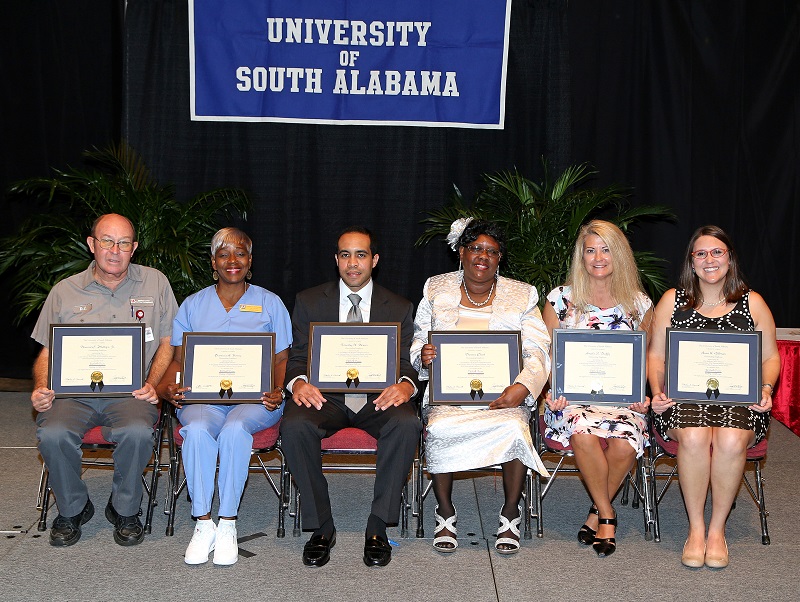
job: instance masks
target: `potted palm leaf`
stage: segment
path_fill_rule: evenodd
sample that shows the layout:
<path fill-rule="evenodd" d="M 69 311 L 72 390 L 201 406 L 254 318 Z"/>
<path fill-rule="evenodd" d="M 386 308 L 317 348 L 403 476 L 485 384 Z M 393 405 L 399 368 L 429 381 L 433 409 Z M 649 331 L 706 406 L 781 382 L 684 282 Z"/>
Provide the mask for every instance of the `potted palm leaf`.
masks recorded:
<path fill-rule="evenodd" d="M 0 239 L 0 274 L 6 274 L 16 306 L 16 322 L 39 311 L 53 285 L 62 279 L 84 270 L 92 259 L 85 243 L 95 217 L 107 213 L 119 213 L 131 219 L 137 229 L 139 245 L 136 255 L 137 263 L 157 268 L 167 276 L 179 302 L 207 284 L 209 267 L 208 244 L 215 231 L 233 219 L 245 219 L 251 204 L 242 189 L 220 188 L 198 195 L 185 203 L 177 201 L 172 185 L 162 186 L 154 179 L 140 156 L 124 142 L 101 150 L 85 151 L 87 169 L 54 170 L 55 176 L 28 179 L 13 184 L 8 191 L 9 199 L 37 200 L 42 209 L 27 219 L 16 232 Z"/>
<path fill-rule="evenodd" d="M 445 239 L 454 220 L 465 216 L 493 221 L 506 229 L 507 251 L 503 268 L 505 275 L 534 285 L 542 296 L 566 280 L 572 252 L 580 227 L 590 219 L 601 218 L 613 222 L 627 233 L 632 225 L 644 220 L 669 220 L 675 217 L 666 207 L 653 205 L 630 207 L 626 201 L 631 191 L 616 185 L 600 188 L 578 187 L 596 172 L 587 164 L 571 166 L 554 178 L 545 159 L 543 163 L 543 181 L 538 183 L 526 178 L 515 170 L 483 175 L 484 187 L 477 192 L 473 203 L 467 202 L 458 188 L 454 186 L 454 193 L 447 204 L 430 212 L 422 222 L 427 228 L 416 242 L 417 247 L 439 237 Z M 666 261 L 647 251 L 635 251 L 634 255 L 644 286 L 651 296 L 657 300 L 667 287 L 663 266 Z"/>

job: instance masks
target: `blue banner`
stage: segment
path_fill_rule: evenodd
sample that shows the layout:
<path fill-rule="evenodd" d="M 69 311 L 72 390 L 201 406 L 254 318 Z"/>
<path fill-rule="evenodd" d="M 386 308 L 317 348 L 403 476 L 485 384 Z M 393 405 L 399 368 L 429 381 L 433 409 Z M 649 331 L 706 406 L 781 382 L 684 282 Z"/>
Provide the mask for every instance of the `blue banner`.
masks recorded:
<path fill-rule="evenodd" d="M 191 92 L 191 120 L 202 121 L 304 122 L 310 123 L 469 127 L 501 129 L 504 123 L 506 72 L 511 0 L 189 0 Z"/>

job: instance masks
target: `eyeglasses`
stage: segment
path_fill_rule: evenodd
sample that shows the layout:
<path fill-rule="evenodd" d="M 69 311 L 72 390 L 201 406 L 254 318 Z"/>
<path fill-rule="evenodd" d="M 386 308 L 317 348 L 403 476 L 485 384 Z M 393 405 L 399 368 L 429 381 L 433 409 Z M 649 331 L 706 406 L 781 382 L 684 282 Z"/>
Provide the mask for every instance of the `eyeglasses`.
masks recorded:
<path fill-rule="evenodd" d="M 713 258 L 719 258 L 723 257 L 727 252 L 728 254 L 728 249 L 716 248 L 708 250 L 703 249 L 691 253 L 692 257 L 699 260 L 704 260 L 709 255 Z"/>
<path fill-rule="evenodd" d="M 465 247 L 470 253 L 477 255 L 484 253 L 493 258 L 498 258 L 503 254 L 497 249 L 493 248 L 489 248 L 478 245 L 469 245 Z"/>
<path fill-rule="evenodd" d="M 97 242 L 102 249 L 108 250 L 112 249 L 115 245 L 118 246 L 120 252 L 128 252 L 132 251 L 134 242 L 130 241 L 124 240 L 117 241 L 107 238 L 100 239 L 93 237 Z"/>

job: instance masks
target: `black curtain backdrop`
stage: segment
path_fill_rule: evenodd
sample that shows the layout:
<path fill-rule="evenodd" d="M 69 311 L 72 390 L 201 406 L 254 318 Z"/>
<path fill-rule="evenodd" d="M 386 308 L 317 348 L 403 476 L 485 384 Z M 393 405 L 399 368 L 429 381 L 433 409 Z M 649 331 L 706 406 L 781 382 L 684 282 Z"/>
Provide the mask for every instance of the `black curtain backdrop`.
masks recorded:
<path fill-rule="evenodd" d="M 674 224 L 646 225 L 631 234 L 634 248 L 651 250 L 670 261 L 670 277 L 675 279 L 688 237 L 701 224 L 716 223 L 732 234 L 752 287 L 765 296 L 780 326 L 800 326 L 798 302 L 800 111 L 800 1 L 679 1 L 515 0 L 513 4 L 505 131 L 451 129 L 190 122 L 189 117 L 187 6 L 185 0 L 130 0 L 122 27 L 123 0 L 75 0 L 67 4 L 45 1 L 13 7 L 0 28 L 0 72 L 6 93 L 0 99 L 0 124 L 3 134 L 0 185 L 79 162 L 82 150 L 126 136 L 163 183 L 174 183 L 182 200 L 217 186 L 240 186 L 249 192 L 255 206 L 244 227 L 255 240 L 254 281 L 278 293 L 291 308 L 296 291 L 335 277 L 332 255 L 336 230 L 351 223 L 364 223 L 377 232 L 381 257 L 377 279 L 417 303 L 425 277 L 455 267 L 454 256 L 443 243 L 414 249 L 424 212 L 445 202 L 455 183 L 469 197 L 480 184 L 480 173 L 515 168 L 538 180 L 543 154 L 557 171 L 569 164 L 588 161 L 600 170 L 592 185 L 617 183 L 634 186 L 633 205 L 666 204 L 680 217 Z M 7 299 L 0 298 L 6 308 L 0 326 L 4 340 L 0 376 L 28 376 L 31 362 L 30 325 L 13 328 Z M 8 227 L 38 208 L 3 202 Z"/>

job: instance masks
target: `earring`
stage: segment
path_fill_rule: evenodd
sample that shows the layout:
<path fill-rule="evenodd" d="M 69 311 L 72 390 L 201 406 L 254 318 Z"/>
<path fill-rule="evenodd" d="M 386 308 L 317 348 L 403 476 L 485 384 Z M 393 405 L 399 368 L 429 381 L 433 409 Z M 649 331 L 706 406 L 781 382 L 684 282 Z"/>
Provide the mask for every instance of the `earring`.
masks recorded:
<path fill-rule="evenodd" d="M 461 260 L 459 258 L 459 264 L 458 269 L 459 279 L 462 283 L 463 281 L 463 269 Z"/>
<path fill-rule="evenodd" d="M 252 276 L 252 271 L 248 270 L 247 274 L 246 275 L 246 280 L 251 280 Z"/>
<path fill-rule="evenodd" d="M 217 281 L 219 278 L 218 274 L 215 270 L 212 274 L 212 279 L 215 281 Z"/>

